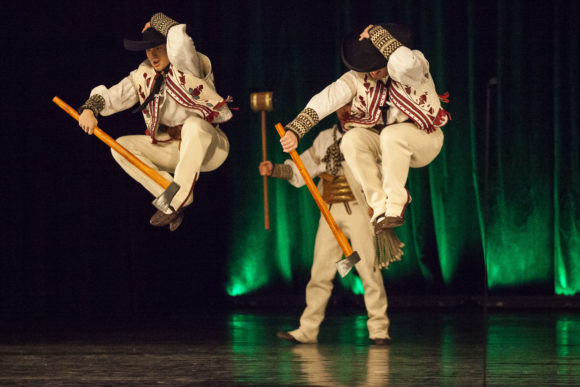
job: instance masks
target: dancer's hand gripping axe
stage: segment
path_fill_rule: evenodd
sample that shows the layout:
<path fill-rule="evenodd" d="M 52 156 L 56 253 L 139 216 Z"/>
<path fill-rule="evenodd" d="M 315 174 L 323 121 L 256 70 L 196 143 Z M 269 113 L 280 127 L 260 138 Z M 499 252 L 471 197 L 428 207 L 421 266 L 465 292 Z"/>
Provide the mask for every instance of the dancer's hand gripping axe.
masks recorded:
<path fill-rule="evenodd" d="M 346 237 L 339 228 L 326 205 L 322 197 L 305 167 L 296 150 L 292 150 L 289 154 L 296 165 L 310 192 L 336 239 L 346 258 L 341 260 L 336 263 L 337 269 L 341 277 L 345 277 L 356 263 L 360 261 L 360 257 L 358 253 L 352 249 Z M 275 126 L 281 138 L 285 136 L 285 128 L 279 123 L 275 125 Z"/>
<path fill-rule="evenodd" d="M 152 202 L 153 206 L 166 213 L 170 210 L 170 203 L 174 195 L 179 189 L 179 185 L 174 182 L 170 182 L 155 170 L 144 163 L 134 155 L 98 127 L 94 128 L 94 135 L 126 159 L 141 171 L 166 190 Z M 52 101 L 77 121 L 79 120 L 79 115 L 77 111 L 58 97 L 55 96 Z"/>

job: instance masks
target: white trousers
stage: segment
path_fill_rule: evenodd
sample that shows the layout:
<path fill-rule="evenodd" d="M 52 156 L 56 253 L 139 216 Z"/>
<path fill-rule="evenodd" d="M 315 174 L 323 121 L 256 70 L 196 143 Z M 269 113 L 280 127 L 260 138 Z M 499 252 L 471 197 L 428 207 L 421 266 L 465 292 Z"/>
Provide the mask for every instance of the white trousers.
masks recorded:
<path fill-rule="evenodd" d="M 213 170 L 219 167 L 226 159 L 229 151 L 229 143 L 227 137 L 221 129 L 215 127 L 199 117 L 192 116 L 186 119 L 183 125 L 181 133 L 181 142 L 174 140 L 152 144 L 150 136 L 142 135 L 131 135 L 118 138 L 117 142 L 150 167 L 156 170 L 169 181 L 173 181 L 180 186 L 171 203 L 172 207 L 176 210 L 193 202 L 193 187 L 199 176 L 199 173 Z M 158 197 L 164 189 L 114 150 L 113 157 L 130 176 L 145 187 L 153 196 Z"/>
<path fill-rule="evenodd" d="M 427 165 L 438 155 L 442 147 L 444 135 L 438 127 L 435 132 L 429 133 L 419 129 L 415 124 L 406 122 L 387 126 L 379 134 L 364 128 L 354 128 L 348 131 L 342 138 L 341 149 L 347 163 L 351 169 L 355 178 L 361 185 L 369 205 L 374 210 L 372 221 L 378 216 L 385 213 L 389 216 L 402 216 L 406 206 L 410 201 L 410 197 L 405 187 L 409 172 L 409 168 L 419 168 Z"/>
<path fill-rule="evenodd" d="M 364 212 L 355 200 L 348 203 L 352 210 L 351 216 L 347 213 L 343 203 L 334 203 L 331 208 L 331 213 L 340 229 L 351 242 L 354 251 L 357 251 L 361 259 L 355 266 L 363 284 L 365 304 L 368 316 L 367 326 L 370 338 L 389 338 L 389 320 L 386 314 L 387 306 L 387 298 L 381 271 L 374 270 L 375 250 L 375 239 Z M 325 219 L 321 216 L 315 242 L 313 263 L 311 271 L 311 277 L 306 289 L 306 307 L 300 319 L 300 327 L 289 333 L 302 343 L 316 343 L 320 327 L 325 315 L 325 311 L 333 286 L 333 280 L 337 274 L 336 263 L 344 255 Z"/>

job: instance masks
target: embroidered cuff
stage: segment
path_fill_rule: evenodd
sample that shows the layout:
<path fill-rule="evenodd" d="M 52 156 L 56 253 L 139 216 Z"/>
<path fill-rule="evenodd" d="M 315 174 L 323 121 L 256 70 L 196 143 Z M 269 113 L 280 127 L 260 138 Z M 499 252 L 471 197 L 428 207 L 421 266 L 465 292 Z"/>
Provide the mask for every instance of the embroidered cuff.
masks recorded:
<path fill-rule="evenodd" d="M 319 117 L 315 110 L 311 108 L 306 108 L 292 121 L 286 125 L 286 128 L 293 131 L 298 137 L 300 139 L 314 126 L 319 123 Z"/>
<path fill-rule="evenodd" d="M 373 44 L 381 53 L 384 57 L 388 60 L 391 54 L 398 48 L 403 45 L 395 38 L 386 29 L 379 25 L 372 27 L 369 31 L 370 39 Z"/>
<path fill-rule="evenodd" d="M 292 178 L 293 174 L 292 168 L 288 165 L 284 164 L 274 164 L 273 167 L 271 177 L 276 178 L 282 179 L 289 180 Z"/>
<path fill-rule="evenodd" d="M 96 118 L 105 107 L 105 99 L 101 95 L 95 94 L 94 93 L 78 110 L 79 114 L 83 112 L 82 111 L 86 109 L 90 109 L 93 113 Z"/>
<path fill-rule="evenodd" d="M 170 28 L 180 23 L 170 18 L 161 12 L 160 12 L 155 14 L 151 18 L 150 23 L 153 28 L 165 36 L 166 36 Z"/>

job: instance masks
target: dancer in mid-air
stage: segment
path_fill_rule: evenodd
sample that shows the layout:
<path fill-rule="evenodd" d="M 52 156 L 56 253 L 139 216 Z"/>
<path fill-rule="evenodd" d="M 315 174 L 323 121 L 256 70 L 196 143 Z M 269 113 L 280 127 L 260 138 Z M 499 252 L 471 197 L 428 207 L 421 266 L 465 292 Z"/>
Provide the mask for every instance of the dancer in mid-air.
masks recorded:
<path fill-rule="evenodd" d="M 193 202 L 193 190 L 200 173 L 216 169 L 226 160 L 229 150 L 228 139 L 218 125 L 231 119 L 232 114 L 226 104 L 230 99 L 224 99 L 216 92 L 210 60 L 204 55 L 197 51 L 192 39 L 186 32 L 186 24 L 181 24 L 161 13 L 156 13 L 144 26 L 140 40 L 124 40 L 125 49 L 145 52 L 146 60 L 125 78 L 112 87 L 98 86 L 91 91 L 90 97 L 79 109 L 79 124 L 85 132 L 92 134 L 97 124 L 97 117 L 110 115 L 130 108 L 139 103 L 133 112 L 142 112 L 147 127 L 146 134 L 125 136 L 116 141 L 172 183 L 166 191 L 114 150 L 112 155 L 125 171 L 156 197 L 163 195 L 168 205 L 157 210 L 150 219 L 151 224 L 159 227 L 167 225 L 172 232 L 182 223 L 184 209 Z"/>
<path fill-rule="evenodd" d="M 371 221 L 378 239 L 392 234 L 393 230 L 405 222 L 404 211 L 412 199 L 405 186 L 410 168 L 427 166 L 441 151 L 444 136 L 441 127 L 447 123 L 449 115 L 441 106 L 429 68 L 429 63 L 421 52 L 407 47 L 412 37 L 409 29 L 399 24 L 386 24 L 372 25 L 351 33 L 344 38 L 342 44 L 342 60 L 350 70 L 313 97 L 295 119 L 286 125 L 287 132 L 281 141 L 284 152 L 295 150 L 299 140 L 322 119 L 346 104 L 351 104 L 351 115 L 345 124 L 349 130 L 343 137 L 340 148 L 356 179 L 362 187 L 368 203 L 373 211 Z"/>

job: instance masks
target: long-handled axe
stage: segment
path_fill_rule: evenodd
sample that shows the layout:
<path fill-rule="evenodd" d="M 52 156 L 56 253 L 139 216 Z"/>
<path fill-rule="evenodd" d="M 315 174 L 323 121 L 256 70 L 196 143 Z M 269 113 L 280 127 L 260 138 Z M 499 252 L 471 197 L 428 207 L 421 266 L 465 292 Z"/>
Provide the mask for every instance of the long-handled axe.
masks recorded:
<path fill-rule="evenodd" d="M 321 212 L 335 237 L 346 258 L 341 260 L 336 263 L 337 269 L 341 277 L 345 277 L 356 263 L 360 261 L 360 257 L 358 253 L 353 250 L 345 236 L 339 228 L 326 205 L 322 197 L 305 167 L 296 150 L 289 152 L 292 159 L 296 165 L 308 188 Z M 285 128 L 279 123 L 274 126 L 281 138 L 285 136 Z"/>
<path fill-rule="evenodd" d="M 166 212 L 169 210 L 169 204 L 171 200 L 180 187 L 174 182 L 170 182 L 155 170 L 144 163 L 97 126 L 95 128 L 93 134 L 102 141 L 122 156 L 162 187 L 166 190 L 153 201 L 153 205 L 161 211 Z M 58 97 L 56 96 L 51 100 L 77 121 L 79 120 L 79 115 L 77 111 Z"/>

